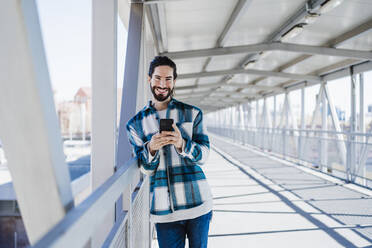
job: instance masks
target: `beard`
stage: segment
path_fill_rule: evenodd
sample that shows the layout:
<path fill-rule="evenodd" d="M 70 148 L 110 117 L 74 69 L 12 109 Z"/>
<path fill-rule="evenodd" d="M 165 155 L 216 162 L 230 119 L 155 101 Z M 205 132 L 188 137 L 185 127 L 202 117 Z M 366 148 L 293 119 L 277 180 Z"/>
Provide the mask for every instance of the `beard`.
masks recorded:
<path fill-rule="evenodd" d="M 151 86 L 151 91 L 154 97 L 157 101 L 162 102 L 166 100 L 169 96 L 172 97 L 173 97 L 174 91 L 174 86 L 171 90 L 171 88 L 163 88 L 155 86 L 153 86 L 152 88 Z M 166 95 L 162 94 L 156 94 L 156 89 L 167 89 L 168 93 Z"/>

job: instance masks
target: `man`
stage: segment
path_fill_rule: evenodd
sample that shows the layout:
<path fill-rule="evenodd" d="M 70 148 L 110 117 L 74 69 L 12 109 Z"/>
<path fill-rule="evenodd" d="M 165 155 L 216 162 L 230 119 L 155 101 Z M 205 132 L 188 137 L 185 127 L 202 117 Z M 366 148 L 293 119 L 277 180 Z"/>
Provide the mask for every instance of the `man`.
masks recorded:
<path fill-rule="evenodd" d="M 187 234 L 190 248 L 202 248 L 207 247 L 209 225 L 212 215 L 212 193 L 200 166 L 205 163 L 209 153 L 209 139 L 204 128 L 202 111 L 196 107 L 175 100 L 173 96 L 177 75 L 175 62 L 164 56 L 158 56 L 151 62 L 148 74 L 148 80 L 153 96 L 153 100 L 133 117 L 127 124 L 127 129 L 129 140 L 134 149 L 134 153 L 140 161 L 142 171 L 151 176 L 151 182 L 150 191 L 152 195 L 151 212 L 151 219 L 155 224 L 160 248 L 177 248 L 185 246 L 185 239 Z M 165 131 L 159 132 L 159 121 L 164 118 L 173 119 L 173 131 Z"/>

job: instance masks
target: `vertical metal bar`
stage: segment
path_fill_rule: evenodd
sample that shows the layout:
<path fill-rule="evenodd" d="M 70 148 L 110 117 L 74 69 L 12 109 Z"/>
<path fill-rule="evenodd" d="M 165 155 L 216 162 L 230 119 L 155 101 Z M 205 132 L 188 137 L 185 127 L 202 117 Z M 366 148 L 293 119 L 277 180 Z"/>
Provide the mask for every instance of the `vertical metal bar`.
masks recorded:
<path fill-rule="evenodd" d="M 366 136 L 364 135 L 366 131 L 365 124 L 365 118 L 364 99 L 364 74 L 360 72 L 359 77 L 359 88 L 360 92 L 359 97 L 360 100 L 359 105 L 359 132 L 364 134 L 360 137 L 360 143 L 365 143 L 366 141 Z M 363 182 L 362 182 L 364 186 L 367 186 L 366 173 L 366 165 L 365 163 L 361 163 L 362 161 L 362 150 L 363 145 L 360 144 L 361 148 L 360 151 L 359 166 L 357 167 L 363 167 L 362 172 L 363 178 Z M 366 143 L 365 146 L 367 145 Z"/>
<path fill-rule="evenodd" d="M 253 145 L 258 146 L 259 134 L 260 116 L 259 118 L 259 102 L 260 101 L 256 100 L 256 125 L 255 140 L 255 144 Z"/>
<path fill-rule="evenodd" d="M 324 90 L 328 103 L 331 116 L 331 119 L 333 123 L 333 126 L 337 133 L 336 135 L 337 139 L 337 145 L 341 159 L 342 162 L 345 167 L 346 165 L 346 145 L 344 141 L 344 136 L 340 133 L 342 132 L 341 128 L 336 111 L 335 105 L 334 105 L 332 97 L 330 93 L 327 85 L 325 85 Z"/>
<path fill-rule="evenodd" d="M 267 116 L 267 99 L 268 98 L 264 97 L 263 102 L 262 119 L 263 117 L 262 130 L 262 136 L 261 140 L 262 144 L 262 148 L 264 149 L 268 148 L 264 145 L 266 144 L 265 140 L 267 139 L 268 121 Z"/>
<path fill-rule="evenodd" d="M 117 148 L 119 152 L 117 152 L 116 167 L 121 166 L 132 157 L 132 148 L 128 141 L 126 129 L 126 124 L 130 118 L 131 118 L 136 114 L 137 94 L 138 84 L 142 84 L 145 82 L 140 82 L 139 80 L 141 68 L 140 60 L 142 56 L 141 47 L 142 49 L 143 13 L 143 3 L 131 3 L 130 16 L 128 28 L 128 38 L 127 43 L 125 67 L 123 88 L 122 91 L 122 99 L 120 116 L 119 135 Z"/>
<path fill-rule="evenodd" d="M 287 101 L 288 109 L 287 107 L 288 113 L 288 118 L 289 116 L 292 123 L 291 128 L 289 122 L 289 129 L 291 130 L 288 130 L 288 139 L 292 139 L 293 141 L 294 146 L 293 147 L 293 154 L 297 154 L 297 150 L 298 144 L 296 143 L 295 134 L 295 130 L 298 129 L 298 126 L 292 110 L 291 100 L 291 96 L 292 95 L 288 94 Z"/>
<path fill-rule="evenodd" d="M 126 161 L 132 157 L 132 148 L 128 140 L 126 129 L 126 124 L 130 118 L 132 118 L 136 113 L 138 105 L 138 93 L 145 94 L 145 92 L 138 92 L 144 82 L 140 80 L 144 78 L 141 74 L 143 69 L 144 55 L 143 48 L 143 29 L 144 31 L 143 22 L 143 11 L 144 13 L 143 3 L 131 3 L 130 8 L 130 14 L 128 28 L 126 55 L 125 58 L 124 79 L 122 93 L 122 98 L 120 115 L 119 134 L 117 145 L 116 162 L 115 167 L 116 169 L 124 165 Z M 120 217 L 123 207 L 123 200 L 121 196 L 116 203 L 116 215 Z"/>
<path fill-rule="evenodd" d="M 240 119 L 239 127 L 240 125 L 239 131 L 240 129 L 239 134 L 240 134 L 239 137 L 242 144 L 244 144 L 244 138 L 243 140 L 245 130 L 244 129 L 244 115 L 243 104 L 240 104 L 239 107 L 239 121 Z"/>
<path fill-rule="evenodd" d="M 276 153 L 278 150 L 276 146 L 275 148 L 275 142 L 277 138 L 276 136 L 277 134 L 277 122 L 276 124 L 277 116 L 277 97 L 275 94 L 273 101 L 274 99 L 273 114 L 273 124 L 271 145 L 273 147 L 270 149 L 275 150 Z"/>
<path fill-rule="evenodd" d="M 51 229 L 55 224 L 59 222 L 74 205 L 69 172 L 64 158 L 62 142 L 49 75 L 38 15 L 36 1 L 32 0 L 22 1 L 2 1 L 0 9 L 0 28 L 1 32 L 0 49 L 0 62 L 1 66 L 0 79 L 0 121 L 1 125 L 0 134 L 4 147 L 13 184 L 29 240 L 32 245 Z"/>
<path fill-rule="evenodd" d="M 360 106 L 359 113 L 359 132 L 364 133 L 366 132 L 365 125 L 365 118 L 364 99 L 364 75 L 365 74 L 361 73 L 359 75 L 359 84 L 360 96 L 359 94 L 360 99 L 359 108 Z M 365 139 L 362 139 L 362 141 L 363 143 Z M 365 136 L 361 136 L 364 138 L 365 138 Z"/>
<path fill-rule="evenodd" d="M 289 126 L 289 114 L 288 105 L 289 107 L 288 100 L 288 90 L 285 94 L 284 107 L 283 112 L 285 116 L 284 115 L 285 121 L 285 126 L 283 129 L 283 155 L 285 159 L 287 154 L 288 137 L 287 130 L 288 132 Z"/>
<path fill-rule="evenodd" d="M 323 89 L 321 97 L 322 105 L 322 114 L 321 118 L 322 126 L 322 134 L 320 138 L 321 140 L 321 158 L 320 160 L 321 170 L 324 171 L 327 165 L 327 153 L 328 155 L 327 148 L 327 135 L 328 137 L 326 130 L 327 132 L 327 122 L 328 110 L 328 106 L 326 96 Z M 322 82 L 322 86 L 324 90 L 326 83 L 326 82 Z"/>
<path fill-rule="evenodd" d="M 305 130 L 305 93 L 305 87 L 301 88 L 301 126 L 299 147 L 298 153 L 298 157 L 301 161 L 303 158 L 303 148 L 305 136 L 305 132 L 302 130 Z"/>
<path fill-rule="evenodd" d="M 106 181 L 114 173 L 116 153 L 117 97 L 117 0 L 110 0 L 106 1 L 92 0 L 92 141 L 91 164 L 91 176 L 92 192 Z M 92 247 L 101 247 L 112 227 L 115 220 L 115 206 L 113 203 L 112 210 L 106 216 L 104 221 L 94 232 L 91 239 L 91 243 Z M 81 107 L 86 103 L 81 102 Z"/>
<path fill-rule="evenodd" d="M 349 161 L 347 170 L 348 174 L 348 181 L 349 179 L 352 183 L 355 179 L 354 174 L 356 165 L 355 152 L 355 141 L 356 123 L 357 123 L 356 118 L 356 76 L 354 73 L 353 67 L 350 67 L 351 85 L 351 90 L 350 94 L 351 100 L 351 109 L 349 137 Z"/>

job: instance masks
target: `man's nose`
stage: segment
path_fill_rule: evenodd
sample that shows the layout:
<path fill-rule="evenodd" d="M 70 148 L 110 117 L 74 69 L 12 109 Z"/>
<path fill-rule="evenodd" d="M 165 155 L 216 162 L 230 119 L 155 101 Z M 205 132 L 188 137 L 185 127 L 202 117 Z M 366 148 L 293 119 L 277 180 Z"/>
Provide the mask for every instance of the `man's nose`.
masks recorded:
<path fill-rule="evenodd" d="M 164 78 L 163 77 L 160 81 L 160 87 L 166 87 L 166 79 Z"/>

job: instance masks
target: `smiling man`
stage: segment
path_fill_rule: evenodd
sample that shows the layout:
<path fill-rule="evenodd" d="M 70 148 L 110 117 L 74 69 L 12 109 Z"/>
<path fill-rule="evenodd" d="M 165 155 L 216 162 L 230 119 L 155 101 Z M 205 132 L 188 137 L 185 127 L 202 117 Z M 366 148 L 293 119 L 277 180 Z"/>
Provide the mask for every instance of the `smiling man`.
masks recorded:
<path fill-rule="evenodd" d="M 209 154 L 209 140 L 203 122 L 203 114 L 199 108 L 180 102 L 173 98 L 175 84 L 177 76 L 176 64 L 166 56 L 156 56 L 150 65 L 148 75 L 148 81 L 153 95 L 152 100 L 127 123 L 127 129 L 129 140 L 137 157 L 140 161 L 142 171 L 151 176 L 151 185 L 150 191 L 152 196 L 151 211 L 151 221 L 155 223 L 160 248 L 180 248 L 185 246 L 185 237 L 189 239 L 189 248 L 202 248 L 207 247 L 209 225 L 212 215 L 212 194 L 203 171 L 200 166 L 204 164 Z M 160 119 L 173 119 L 173 131 L 159 131 Z"/>

